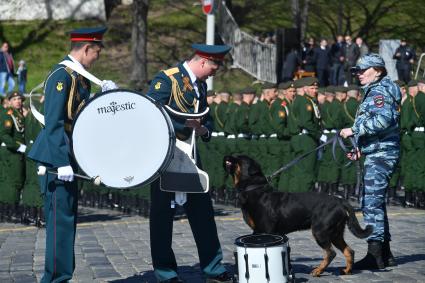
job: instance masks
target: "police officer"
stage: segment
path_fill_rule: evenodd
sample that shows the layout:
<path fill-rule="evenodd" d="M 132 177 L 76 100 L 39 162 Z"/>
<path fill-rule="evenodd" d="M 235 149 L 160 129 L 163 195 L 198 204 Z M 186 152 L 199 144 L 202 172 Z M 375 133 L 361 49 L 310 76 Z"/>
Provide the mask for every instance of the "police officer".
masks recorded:
<path fill-rule="evenodd" d="M 195 104 L 199 101 L 199 112 L 204 111 L 207 106 L 206 99 L 206 87 L 205 78 L 214 75 L 219 68 L 230 47 L 225 45 L 215 45 L 193 44 L 195 54 L 188 60 L 172 68 L 158 73 L 153 80 L 147 95 L 162 104 L 167 104 L 177 111 L 191 113 L 195 112 Z M 231 282 L 232 278 L 221 263 L 223 257 L 217 233 L 212 204 L 209 194 L 188 194 L 184 206 L 198 249 L 201 270 L 208 277 L 206 282 Z M 150 239 L 152 260 L 155 274 L 159 282 L 183 282 L 178 278 L 177 269 L 177 263 L 172 248 L 172 236 L 173 218 L 175 211 L 174 203 L 175 193 L 160 191 L 159 180 L 155 180 L 151 185 Z M 171 117 L 177 138 L 181 140 L 188 140 L 193 130 L 204 140 L 210 140 L 212 129 L 210 116 L 200 120 L 178 118 L 174 116 Z"/>
<path fill-rule="evenodd" d="M 399 87 L 393 83 L 387 74 L 384 61 L 378 54 L 372 53 L 361 57 L 353 71 L 357 76 L 362 86 L 364 97 L 359 107 L 352 127 L 343 129 L 340 133 L 343 138 L 354 136 L 360 149 L 361 154 L 365 155 L 364 170 L 364 190 L 362 200 L 362 208 L 365 224 L 374 226 L 373 232 L 368 238 L 368 251 L 366 256 L 354 265 L 354 269 L 382 269 L 386 266 L 392 266 L 397 265 L 391 252 L 389 243 L 391 238 L 386 210 L 385 196 L 389 180 L 399 159 L 400 146 L 399 142 L 399 109 L 401 102 L 401 95 Z M 360 153 L 356 152 L 347 154 L 348 158 L 354 160 L 359 158 Z"/>
<path fill-rule="evenodd" d="M 45 101 L 44 113 L 45 117 L 45 125 L 36 139 L 28 156 L 32 159 L 51 170 L 56 170 L 58 175 L 48 174 L 40 177 L 41 192 L 44 196 L 44 207 L 46 222 L 46 245 L 44 274 L 40 282 L 66 282 L 72 278 L 75 265 L 74 246 L 77 217 L 77 200 L 78 194 L 77 183 L 74 179 L 74 172 L 78 169 L 70 153 L 70 135 L 72 131 L 72 123 L 82 105 L 88 101 L 91 91 L 91 82 L 60 62 L 52 70 L 46 79 L 44 87 Z M 66 56 L 63 60 L 71 61 L 85 69 L 90 68 L 98 58 L 103 46 L 102 40 L 106 27 L 88 28 L 78 29 L 70 32 L 71 46 L 70 54 Z M 113 83 L 105 81 L 102 90 L 114 88 Z"/>
<path fill-rule="evenodd" d="M 406 39 L 401 39 L 400 44 L 400 45 L 396 50 L 393 56 L 393 59 L 396 59 L 396 67 L 398 75 L 398 78 L 406 83 L 408 83 L 410 80 L 412 68 L 412 63 L 413 65 L 415 58 L 416 60 L 416 55 L 415 51 L 411 47 L 407 45 Z"/>

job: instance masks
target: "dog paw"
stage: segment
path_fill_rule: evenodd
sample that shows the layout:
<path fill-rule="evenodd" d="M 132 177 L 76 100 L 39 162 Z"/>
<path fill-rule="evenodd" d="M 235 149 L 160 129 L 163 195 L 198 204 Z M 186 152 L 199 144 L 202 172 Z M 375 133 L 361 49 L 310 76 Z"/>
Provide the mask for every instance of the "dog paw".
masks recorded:
<path fill-rule="evenodd" d="M 319 277 L 323 271 L 324 270 L 322 270 L 319 268 L 315 268 L 311 273 L 311 275 L 315 277 Z"/>

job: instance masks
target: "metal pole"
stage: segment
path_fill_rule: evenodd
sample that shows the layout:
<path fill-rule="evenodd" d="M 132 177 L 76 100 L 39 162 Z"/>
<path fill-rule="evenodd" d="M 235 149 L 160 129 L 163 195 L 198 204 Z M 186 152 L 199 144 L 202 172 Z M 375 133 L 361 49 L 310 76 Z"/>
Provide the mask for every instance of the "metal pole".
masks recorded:
<path fill-rule="evenodd" d="M 214 45 L 215 31 L 215 15 L 213 14 L 208 14 L 207 17 L 207 23 L 206 40 L 206 44 L 210 45 Z M 212 90 L 213 88 L 213 77 L 209 77 L 206 82 L 207 82 L 207 88 L 208 90 Z"/>

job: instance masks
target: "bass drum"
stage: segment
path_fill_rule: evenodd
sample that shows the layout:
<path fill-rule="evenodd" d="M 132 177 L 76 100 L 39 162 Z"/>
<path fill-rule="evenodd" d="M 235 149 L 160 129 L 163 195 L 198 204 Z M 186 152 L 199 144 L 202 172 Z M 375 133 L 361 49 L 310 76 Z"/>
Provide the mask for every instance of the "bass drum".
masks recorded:
<path fill-rule="evenodd" d="M 175 134 L 170 118 L 161 105 L 149 97 L 130 90 L 119 89 L 105 92 L 97 95 L 82 108 L 74 122 L 72 136 L 72 150 L 79 167 L 90 177 L 99 176 L 105 186 L 113 188 L 124 189 L 146 184 L 155 180 L 168 166 L 171 160 L 175 144 Z"/>

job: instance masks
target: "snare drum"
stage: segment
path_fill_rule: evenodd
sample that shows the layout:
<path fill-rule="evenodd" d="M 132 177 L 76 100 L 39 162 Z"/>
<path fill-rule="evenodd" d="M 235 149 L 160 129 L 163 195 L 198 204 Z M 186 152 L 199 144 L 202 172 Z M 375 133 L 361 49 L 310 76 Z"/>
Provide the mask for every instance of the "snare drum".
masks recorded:
<path fill-rule="evenodd" d="M 236 248 L 235 257 L 239 283 L 278 283 L 291 282 L 293 281 L 293 277 L 290 271 L 290 260 L 288 238 L 285 236 L 266 234 L 253 234 L 239 237 L 235 241 Z"/>
<path fill-rule="evenodd" d="M 122 189 L 150 183 L 157 178 L 166 169 L 172 158 L 175 142 L 174 128 L 168 115 L 162 106 L 149 97 L 133 91 L 117 89 L 98 94 L 82 108 L 74 122 L 72 136 L 72 150 L 79 167 L 89 176 L 99 176 L 103 184 L 109 187 Z"/>

